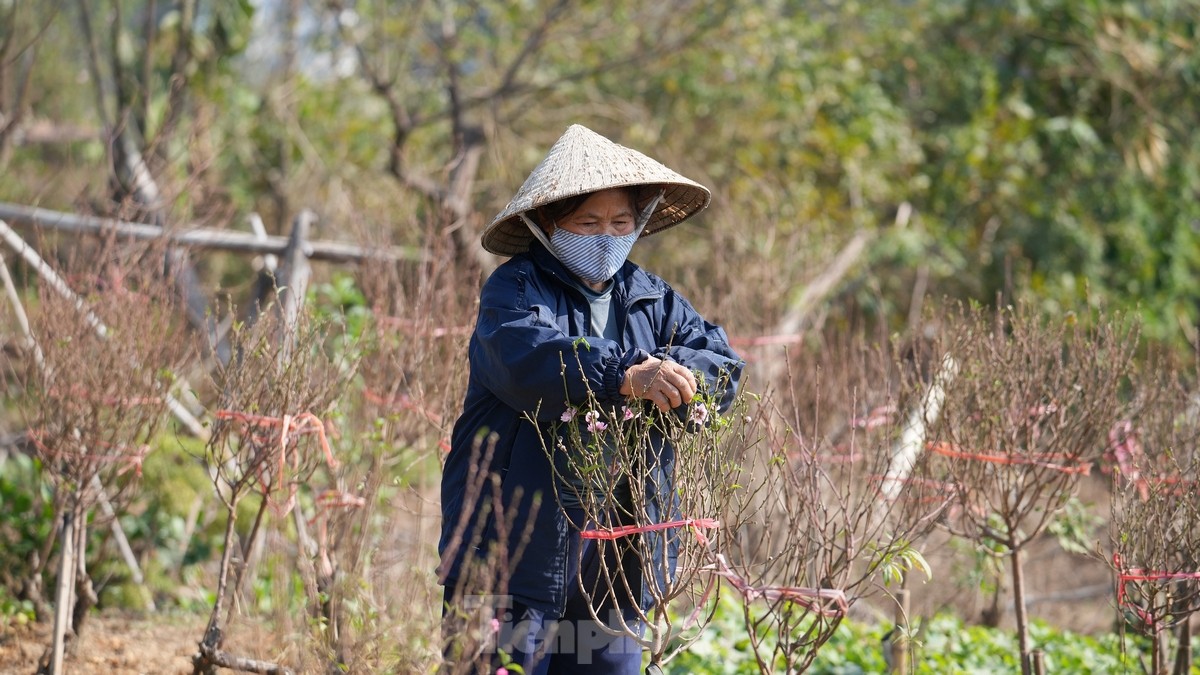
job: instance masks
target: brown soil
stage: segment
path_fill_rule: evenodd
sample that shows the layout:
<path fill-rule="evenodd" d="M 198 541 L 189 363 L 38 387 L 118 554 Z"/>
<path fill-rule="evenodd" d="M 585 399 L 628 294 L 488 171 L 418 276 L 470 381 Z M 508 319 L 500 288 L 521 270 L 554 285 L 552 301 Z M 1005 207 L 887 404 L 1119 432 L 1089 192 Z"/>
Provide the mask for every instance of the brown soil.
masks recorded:
<path fill-rule="evenodd" d="M 195 652 L 208 618 L 201 616 L 168 616 L 138 617 L 118 615 L 89 616 L 79 643 L 69 652 L 64 664 L 64 672 L 69 675 L 183 675 L 192 673 L 191 656 Z M 51 642 L 51 625 L 47 623 L 12 627 L 0 627 L 0 675 L 34 675 L 39 660 Z M 255 643 L 253 637 L 243 636 L 228 648 L 236 654 L 252 655 L 237 651 L 237 647 Z M 272 655 L 255 654 L 259 658 L 268 658 Z M 260 651 L 268 640 L 260 643 Z"/>

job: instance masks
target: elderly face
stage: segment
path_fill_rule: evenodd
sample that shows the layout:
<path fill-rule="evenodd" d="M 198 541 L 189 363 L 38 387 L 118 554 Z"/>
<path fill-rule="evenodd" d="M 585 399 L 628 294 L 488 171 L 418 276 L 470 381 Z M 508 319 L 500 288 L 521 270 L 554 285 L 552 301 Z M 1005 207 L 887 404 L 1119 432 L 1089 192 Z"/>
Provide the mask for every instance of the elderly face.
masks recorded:
<path fill-rule="evenodd" d="M 557 220 L 556 225 L 565 230 L 582 235 L 590 235 L 607 234 L 615 236 L 627 235 L 633 232 L 636 222 L 635 207 L 631 193 L 627 189 L 616 188 L 596 192 L 583 201 L 575 210 Z"/>

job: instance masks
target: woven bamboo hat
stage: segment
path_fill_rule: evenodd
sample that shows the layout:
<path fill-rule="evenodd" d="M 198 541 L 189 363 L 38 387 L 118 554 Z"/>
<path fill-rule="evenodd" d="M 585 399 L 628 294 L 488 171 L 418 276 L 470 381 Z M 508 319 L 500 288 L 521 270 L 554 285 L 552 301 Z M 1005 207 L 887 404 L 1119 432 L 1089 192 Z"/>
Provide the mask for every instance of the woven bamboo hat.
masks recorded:
<path fill-rule="evenodd" d="M 707 188 L 679 174 L 641 153 L 613 142 L 581 125 L 571 125 L 556 142 L 542 161 L 531 173 L 513 198 L 485 229 L 482 235 L 482 246 L 496 255 L 510 256 L 527 251 L 533 236 L 518 215 L 559 200 L 611 188 L 646 185 L 662 187 L 664 195 L 645 227 L 641 236 L 648 236 L 680 223 L 708 206 L 711 194 Z"/>

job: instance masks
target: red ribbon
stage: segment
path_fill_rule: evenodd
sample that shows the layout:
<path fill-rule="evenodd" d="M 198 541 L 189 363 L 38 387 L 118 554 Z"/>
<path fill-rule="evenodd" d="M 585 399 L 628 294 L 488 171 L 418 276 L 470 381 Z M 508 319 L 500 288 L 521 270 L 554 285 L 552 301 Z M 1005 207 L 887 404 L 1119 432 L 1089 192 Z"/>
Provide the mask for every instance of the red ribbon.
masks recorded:
<path fill-rule="evenodd" d="M 722 554 L 712 553 L 713 562 L 699 569 L 725 579 L 748 600 L 763 599 L 773 602 L 783 599 L 796 603 L 821 616 L 844 616 L 848 610 L 848 605 L 844 592 L 839 589 L 823 589 L 783 586 L 753 586 L 731 568 Z M 631 525 L 605 529 L 584 530 L 580 534 L 582 538 L 610 540 L 629 535 L 690 526 L 701 544 L 707 546 L 709 541 L 700 529 L 714 529 L 720 526 L 719 520 L 704 518 L 698 519 L 687 518 L 678 520 L 644 525 Z"/>
<path fill-rule="evenodd" d="M 1085 476 L 1090 474 L 1091 463 L 1081 463 L 1073 466 L 1069 466 L 1049 460 L 1058 460 L 1071 457 L 1056 453 L 1044 453 L 1029 455 L 995 454 L 968 452 L 956 449 L 948 443 L 940 442 L 926 443 L 926 448 L 930 451 L 951 458 L 990 462 L 999 464 L 1035 466 L 1065 473 L 1077 473 Z"/>

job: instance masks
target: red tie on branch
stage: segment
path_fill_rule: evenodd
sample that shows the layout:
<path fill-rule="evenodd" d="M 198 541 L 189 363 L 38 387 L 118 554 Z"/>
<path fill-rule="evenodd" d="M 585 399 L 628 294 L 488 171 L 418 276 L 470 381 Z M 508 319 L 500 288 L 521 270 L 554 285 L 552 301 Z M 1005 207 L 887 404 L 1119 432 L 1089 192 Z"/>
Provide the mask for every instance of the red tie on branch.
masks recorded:
<path fill-rule="evenodd" d="M 1065 473 L 1077 473 L 1083 475 L 1090 475 L 1091 463 L 1080 463 L 1073 465 L 1066 465 L 1059 462 L 1063 459 L 1074 459 L 1057 453 L 1041 453 L 1028 455 L 979 453 L 960 450 L 951 444 L 944 442 L 931 442 L 926 444 L 927 450 L 950 458 L 989 462 L 998 464 L 1035 466 Z"/>
<path fill-rule="evenodd" d="M 709 549 L 713 562 L 699 569 L 725 579 L 748 600 L 764 599 L 771 603 L 782 599 L 796 603 L 821 616 L 844 616 L 849 609 L 844 592 L 839 589 L 823 589 L 782 586 L 753 586 L 732 569 L 723 555 L 715 553 Z M 644 525 L 631 525 L 604 529 L 584 530 L 579 534 L 584 539 L 611 540 L 630 535 L 683 527 L 690 527 L 700 543 L 707 548 L 710 540 L 701 530 L 719 528 L 719 520 L 707 518 L 686 518 L 667 522 Z"/>
<path fill-rule="evenodd" d="M 232 420 L 240 424 L 244 433 L 249 434 L 255 442 L 267 448 L 277 443 L 278 459 L 278 473 L 275 487 L 282 487 L 284 483 L 284 473 L 288 465 L 289 445 L 297 436 L 313 434 L 317 437 L 330 470 L 339 467 L 328 442 L 324 423 L 316 416 L 309 412 L 279 417 L 262 416 L 228 410 L 219 410 L 214 415 L 218 419 Z M 282 507 L 275 509 L 276 501 L 270 500 L 278 515 L 286 515 L 293 508 L 298 485 L 292 484 L 289 489 L 289 497 Z M 265 498 L 270 499 L 273 488 L 269 479 L 264 479 L 262 469 L 264 463 L 260 462 L 256 467 L 262 492 Z M 291 464 L 293 469 L 298 469 L 300 464 L 299 452 L 291 451 Z"/>
<path fill-rule="evenodd" d="M 134 453 L 123 452 L 102 454 L 82 452 L 75 452 L 54 450 L 47 446 L 41 437 L 43 431 L 36 429 L 29 429 L 27 433 L 29 438 L 42 456 L 47 459 L 58 459 L 66 461 L 77 461 L 113 463 L 123 463 L 122 467 L 117 471 L 117 475 L 121 475 L 131 470 L 140 478 L 142 474 L 142 465 L 151 448 L 147 445 L 139 446 Z M 95 441 L 91 444 L 99 447 L 125 449 L 125 445 L 114 445 L 104 441 Z"/>
<path fill-rule="evenodd" d="M 316 499 L 316 513 L 313 518 L 309 520 L 309 526 L 316 526 L 317 532 L 316 539 L 318 547 L 317 557 L 321 567 L 322 574 L 330 576 L 335 572 L 329 553 L 328 521 L 330 512 L 337 508 L 347 510 L 365 508 L 366 500 L 362 497 L 334 489 L 326 489 L 319 494 Z"/>
<path fill-rule="evenodd" d="M 368 388 L 364 388 L 363 392 L 364 398 L 373 403 L 387 407 L 404 410 L 409 410 L 417 412 L 434 424 L 440 426 L 442 422 L 442 416 L 426 408 L 406 394 L 400 394 L 390 397 L 378 393 Z"/>
<path fill-rule="evenodd" d="M 287 444 L 291 440 L 290 435 L 316 434 L 330 468 L 338 468 L 338 462 L 332 452 L 328 442 L 324 424 L 317 416 L 310 412 L 306 412 L 295 415 L 284 415 L 280 417 L 263 416 L 227 410 L 217 410 L 214 416 L 220 419 L 230 419 L 239 422 L 246 428 L 252 427 L 267 428 L 280 427 L 279 437 L 281 463 L 286 460 Z"/>
<path fill-rule="evenodd" d="M 581 531 L 580 536 L 585 539 L 596 539 L 611 540 L 630 535 L 683 527 L 691 527 L 701 544 L 708 545 L 708 540 L 700 528 L 715 529 L 721 524 L 715 519 L 696 519 L 688 518 L 678 520 L 644 525 L 630 525 L 613 528 Z"/>
<path fill-rule="evenodd" d="M 1157 633 L 1156 618 L 1127 599 L 1126 582 L 1200 580 L 1200 572 L 1185 572 L 1145 571 L 1140 568 L 1131 568 L 1121 569 L 1122 562 L 1119 552 L 1113 552 L 1113 562 L 1118 574 L 1117 603 L 1118 607 L 1125 607 L 1133 611 L 1141 620 L 1147 624 Z"/>
<path fill-rule="evenodd" d="M 715 562 L 701 569 L 725 578 L 748 600 L 763 599 L 769 602 L 775 602 L 779 600 L 786 600 L 796 603 L 821 616 L 844 616 L 848 611 L 848 605 L 844 592 L 839 589 L 828 589 L 782 586 L 753 586 L 731 568 L 722 554 L 714 554 Z"/>

